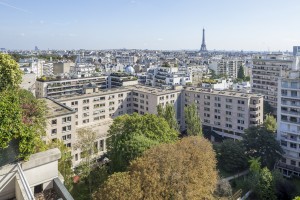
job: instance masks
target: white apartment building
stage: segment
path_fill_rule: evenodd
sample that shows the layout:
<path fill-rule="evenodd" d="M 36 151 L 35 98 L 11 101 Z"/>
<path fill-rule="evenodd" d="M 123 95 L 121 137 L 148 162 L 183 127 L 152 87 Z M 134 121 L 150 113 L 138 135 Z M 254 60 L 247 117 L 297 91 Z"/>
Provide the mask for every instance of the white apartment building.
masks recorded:
<path fill-rule="evenodd" d="M 286 176 L 300 176 L 300 72 L 295 70 L 294 72 L 290 72 L 289 76 L 286 78 L 279 79 L 278 84 L 278 93 L 277 116 L 277 122 L 278 126 L 277 135 L 277 140 L 280 141 L 281 146 L 285 152 L 281 161 L 277 166 L 282 173 Z"/>
<path fill-rule="evenodd" d="M 78 94 L 82 94 L 83 92 L 83 86 L 87 85 L 90 83 L 94 84 L 99 89 L 103 89 L 107 88 L 107 77 L 105 76 L 101 76 L 97 77 L 82 78 L 76 79 L 62 79 L 45 77 L 45 79 L 41 78 L 37 80 L 35 84 L 36 88 L 36 97 L 39 98 L 46 97 L 57 98 L 61 96 L 71 95 Z"/>
<path fill-rule="evenodd" d="M 276 54 L 269 54 L 265 56 L 256 56 L 253 58 L 252 79 L 252 92 L 257 93 L 264 95 L 264 100 L 268 102 L 275 110 L 277 109 L 277 103 L 278 79 L 285 76 L 290 69 L 292 69 L 293 63 L 293 58 L 292 58 L 281 53 Z"/>
<path fill-rule="evenodd" d="M 190 83 L 191 85 L 192 81 L 192 74 L 189 69 L 190 68 L 184 67 L 155 67 L 157 68 L 152 68 L 148 69 L 147 74 L 146 83 L 144 84 L 156 87 L 158 86 L 159 87 L 165 85 L 175 86 L 176 85 L 186 85 Z"/>
<path fill-rule="evenodd" d="M 243 60 L 237 59 L 226 58 L 222 58 L 220 59 L 214 60 L 213 59 L 209 65 L 209 68 L 215 71 L 217 75 L 222 75 L 220 74 L 226 75 L 230 78 L 237 78 L 238 71 L 241 66 L 244 67 L 245 63 Z"/>
<path fill-rule="evenodd" d="M 122 88 L 118 88 L 103 90 L 95 90 L 91 87 L 84 87 L 84 93 L 71 95 L 61 96 L 55 99 L 47 99 L 46 101 L 49 108 L 48 117 L 47 136 L 44 140 L 52 140 L 59 139 L 63 141 L 67 147 L 72 148 L 73 166 L 79 165 L 81 159 L 80 150 L 78 149 L 74 149 L 74 145 L 76 142 L 76 130 L 83 128 L 89 128 L 93 130 L 97 133 L 97 139 L 95 142 L 95 147 L 99 150 L 95 157 L 102 155 L 106 150 L 106 144 L 107 132 L 112 122 L 112 119 L 123 114 L 130 114 L 134 112 L 141 114 L 149 113 L 153 114 L 157 114 L 157 104 L 165 105 L 169 102 L 175 106 L 176 115 L 179 122 L 181 118 L 181 88 L 166 90 L 136 85 L 138 86 L 130 86 Z"/>
<path fill-rule="evenodd" d="M 20 67 L 21 70 L 25 73 L 35 73 L 37 78 L 42 76 L 43 74 L 43 66 L 45 63 L 45 61 L 43 60 L 31 58 L 27 58 L 29 59 L 20 59 L 19 63 Z"/>
<path fill-rule="evenodd" d="M 192 87 L 188 87 L 183 91 L 183 95 L 184 99 L 183 102 L 186 106 L 196 102 L 201 118 L 203 127 L 207 130 L 211 130 L 215 132 L 221 136 L 234 139 L 241 140 L 245 130 L 250 126 L 255 126 L 259 125 L 263 123 L 263 95 L 245 93 L 233 91 L 215 91 L 211 89 L 196 88 Z"/>

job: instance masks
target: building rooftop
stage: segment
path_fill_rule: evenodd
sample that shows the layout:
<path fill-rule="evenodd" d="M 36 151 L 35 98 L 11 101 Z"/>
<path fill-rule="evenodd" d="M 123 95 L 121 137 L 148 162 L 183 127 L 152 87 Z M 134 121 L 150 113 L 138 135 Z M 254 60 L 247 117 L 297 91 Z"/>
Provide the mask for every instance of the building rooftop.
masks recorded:
<path fill-rule="evenodd" d="M 263 97 L 263 95 L 254 93 L 247 93 L 234 90 L 224 90 L 220 91 L 209 89 L 201 88 L 191 87 L 187 87 L 184 89 L 188 91 L 192 91 L 196 92 L 199 91 L 199 92 L 211 94 L 215 94 L 227 96 L 237 97 L 241 98 L 258 97 Z"/>
<path fill-rule="evenodd" d="M 46 104 L 48 106 L 47 113 L 47 117 L 52 118 L 52 117 L 56 117 L 62 115 L 71 114 L 76 112 L 76 111 L 58 102 L 54 100 L 49 98 L 45 98 Z"/>

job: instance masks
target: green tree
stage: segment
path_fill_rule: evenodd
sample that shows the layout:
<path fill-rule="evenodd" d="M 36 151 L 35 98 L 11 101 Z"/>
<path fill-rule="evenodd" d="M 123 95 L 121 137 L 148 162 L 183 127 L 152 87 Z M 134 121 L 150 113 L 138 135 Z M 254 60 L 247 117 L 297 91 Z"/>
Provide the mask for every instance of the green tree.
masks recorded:
<path fill-rule="evenodd" d="M 249 159 L 250 168 L 250 172 L 259 174 L 261 169 L 261 166 L 260 157 L 256 158 L 251 157 L 250 161 Z"/>
<path fill-rule="evenodd" d="M 112 175 L 97 192 L 93 194 L 94 199 L 120 199 L 124 200 L 135 199 L 212 199 L 216 186 L 218 177 L 216 167 L 216 163 L 215 154 L 212 148 L 211 143 L 202 137 L 196 136 L 193 136 L 184 138 L 176 143 L 166 144 L 160 144 L 145 151 L 143 155 L 132 162 L 128 172 L 118 173 Z"/>
<path fill-rule="evenodd" d="M 41 151 L 45 150 L 45 146 L 41 139 L 41 138 L 45 133 L 46 120 L 45 116 L 46 112 L 46 106 L 43 100 L 38 100 L 28 91 L 16 88 L 11 89 L 0 92 L 0 148 L 4 149 L 8 147 L 9 143 L 13 140 L 17 141 L 18 145 L 18 158 L 23 159 L 28 159 L 31 154 Z"/>
<path fill-rule="evenodd" d="M 57 141 L 52 141 L 46 145 L 50 149 L 54 148 L 58 148 L 59 149 L 61 153 L 61 157 L 58 162 L 58 169 L 64 178 L 64 184 L 68 187 L 66 188 L 70 189 L 72 182 L 73 173 L 72 166 L 72 162 L 71 149 L 65 146 L 63 142 L 59 140 L 55 140 Z"/>
<path fill-rule="evenodd" d="M 167 121 L 162 118 L 152 114 L 140 115 L 136 113 L 130 115 L 123 115 L 115 118 L 108 132 L 110 137 L 107 140 L 107 146 L 108 156 L 111 161 L 110 164 L 110 168 L 113 172 L 126 170 L 128 165 L 131 160 L 141 155 L 143 152 L 151 147 L 160 143 L 166 143 L 176 141 L 178 136 L 178 132 L 173 129 L 169 127 Z"/>
<path fill-rule="evenodd" d="M 294 200 L 300 200 L 300 196 L 298 196 L 293 199 Z"/>
<path fill-rule="evenodd" d="M 263 108 L 264 119 L 266 115 L 269 114 L 273 114 L 274 110 L 274 109 L 269 103 L 269 102 L 264 100 L 263 103 L 264 107 Z"/>
<path fill-rule="evenodd" d="M 275 138 L 274 134 L 268 131 L 265 127 L 261 126 L 252 126 L 245 130 L 245 134 L 243 136 L 243 142 L 244 146 L 246 149 L 246 155 L 256 158 L 260 157 L 261 159 L 262 166 L 266 166 L 270 169 L 272 169 L 273 168 L 275 163 L 280 159 L 283 152 L 282 148 L 278 142 Z"/>
<path fill-rule="evenodd" d="M 77 142 L 75 145 L 76 150 L 80 148 L 82 161 L 80 163 L 80 174 L 82 178 L 87 178 L 88 176 L 88 183 L 89 187 L 90 195 L 92 195 L 92 193 L 91 176 L 89 176 L 92 170 L 92 157 L 95 153 L 96 151 L 94 143 L 97 137 L 96 132 L 91 129 L 86 128 L 82 128 L 77 130 Z"/>
<path fill-rule="evenodd" d="M 277 129 L 277 124 L 276 119 L 272 116 L 273 115 L 267 114 L 263 124 L 266 129 L 270 132 L 275 133 Z"/>
<path fill-rule="evenodd" d="M 8 88 L 13 87 L 18 87 L 22 80 L 22 76 L 23 72 L 21 71 L 19 66 L 15 60 L 10 57 L 12 56 L 5 54 L 1 54 L 0 52 L 0 91 L 2 91 Z"/>
<path fill-rule="evenodd" d="M 240 66 L 238 70 L 238 73 L 237 78 L 240 79 L 244 80 L 245 78 L 244 67 L 242 66 Z"/>
<path fill-rule="evenodd" d="M 265 167 L 261 170 L 258 183 L 256 188 L 255 193 L 258 195 L 259 199 L 264 199 L 275 200 L 277 199 L 275 195 L 274 182 L 272 174 L 269 169 Z"/>
<path fill-rule="evenodd" d="M 186 122 L 187 133 L 189 136 L 194 135 L 202 135 L 202 128 L 200 116 L 198 112 L 196 104 L 193 103 L 193 104 L 186 106 L 184 109 L 185 122 Z"/>
<path fill-rule="evenodd" d="M 247 166 L 247 158 L 245 154 L 245 150 L 242 142 L 238 141 L 228 140 L 226 140 L 219 144 L 216 149 L 218 164 L 220 167 L 226 171 L 231 172 L 237 172 L 237 171 L 245 169 Z"/>
<path fill-rule="evenodd" d="M 179 126 L 177 121 L 176 116 L 175 110 L 173 105 L 169 104 L 168 103 L 165 107 L 161 107 L 163 106 L 159 104 L 157 107 L 157 112 L 159 117 L 163 117 L 168 123 L 170 127 L 177 131 L 179 130 Z"/>

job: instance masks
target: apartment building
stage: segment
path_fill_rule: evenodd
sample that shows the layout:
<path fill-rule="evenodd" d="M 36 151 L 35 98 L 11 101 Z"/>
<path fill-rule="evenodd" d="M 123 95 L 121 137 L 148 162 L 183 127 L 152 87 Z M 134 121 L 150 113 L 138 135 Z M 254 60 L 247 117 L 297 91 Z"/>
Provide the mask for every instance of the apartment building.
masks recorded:
<path fill-rule="evenodd" d="M 280 141 L 281 146 L 285 152 L 281 161 L 277 166 L 280 171 L 286 176 L 296 176 L 300 177 L 300 72 L 298 71 L 290 72 L 289 77 L 279 79 L 278 84 L 278 91 L 277 120 L 278 127 L 277 134 L 277 140 Z"/>
<path fill-rule="evenodd" d="M 98 77 L 81 78 L 77 79 L 67 79 L 55 78 L 43 77 L 37 80 L 35 84 L 36 90 L 35 90 L 37 99 L 38 98 L 49 97 L 53 98 L 57 98 L 61 96 L 71 95 L 78 94 L 82 94 L 83 92 L 83 86 L 87 85 L 87 84 L 91 83 L 95 84 L 97 89 L 103 89 L 107 88 L 107 77 L 105 76 L 100 76 Z"/>
<path fill-rule="evenodd" d="M 196 88 L 192 87 L 188 87 L 183 90 L 184 104 L 187 105 L 194 103 L 196 103 L 204 128 L 211 130 L 215 132 L 221 136 L 234 139 L 241 140 L 245 130 L 250 126 L 254 126 L 259 125 L 263 123 L 263 95 L 238 92 L 234 91 L 215 91 L 211 89 Z"/>
<path fill-rule="evenodd" d="M 168 85 L 172 86 L 177 85 L 186 85 L 190 83 L 191 85 L 192 81 L 192 74 L 189 69 L 190 68 L 184 67 L 158 67 L 154 68 L 150 68 L 147 72 L 146 83 L 144 84 L 156 87 L 160 87 L 164 85 Z"/>
<path fill-rule="evenodd" d="M 253 58 L 252 79 L 252 92 L 257 93 L 264 95 L 264 100 L 268 102 L 275 110 L 274 114 L 276 114 L 277 104 L 277 90 L 278 92 L 277 84 L 279 77 L 284 77 L 290 69 L 292 69 L 293 62 L 292 58 L 281 53 L 276 54 L 269 54 L 265 56 L 256 56 Z"/>
<path fill-rule="evenodd" d="M 137 78 L 132 75 L 128 73 L 114 72 L 115 73 L 111 73 L 108 78 L 108 82 L 109 88 L 121 87 L 124 86 L 137 85 L 138 83 L 138 78 Z"/>
<path fill-rule="evenodd" d="M 181 116 L 180 112 L 181 110 L 181 88 L 167 89 L 162 89 L 143 86 L 130 86 L 126 87 L 102 90 L 93 90 L 93 87 L 84 87 L 82 94 L 66 95 L 68 96 L 61 96 L 55 99 L 47 99 L 46 102 L 49 108 L 48 117 L 47 135 L 44 140 L 52 140 L 59 139 L 63 141 L 65 145 L 72 149 L 73 163 L 73 167 L 79 164 L 81 159 L 80 150 L 73 147 L 76 142 L 76 131 L 81 128 L 88 128 L 94 130 L 97 134 L 97 138 L 95 142 L 95 146 L 98 151 L 95 157 L 102 155 L 106 150 L 106 146 L 107 132 L 115 117 L 125 114 L 130 114 L 134 112 L 141 114 L 149 113 L 153 114 L 157 114 L 157 104 L 165 105 L 169 103 L 174 104 L 178 121 L 180 122 Z"/>
<path fill-rule="evenodd" d="M 211 61 L 210 65 L 209 63 L 209 68 L 215 71 L 217 75 L 222 75 L 220 74 L 226 75 L 230 78 L 237 78 L 238 71 L 240 67 L 244 67 L 245 63 L 244 61 L 239 59 L 225 58 L 220 58 L 222 59 L 218 59 Z"/>

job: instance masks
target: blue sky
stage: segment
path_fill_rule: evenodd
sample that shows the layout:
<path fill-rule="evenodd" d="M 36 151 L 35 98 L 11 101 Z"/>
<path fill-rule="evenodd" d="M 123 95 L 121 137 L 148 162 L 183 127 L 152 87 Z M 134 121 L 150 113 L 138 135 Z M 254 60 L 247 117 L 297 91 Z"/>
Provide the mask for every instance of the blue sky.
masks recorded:
<path fill-rule="evenodd" d="M 292 45 L 300 45 L 300 0 L 205 0 L 80 0 L 0 0 L 0 46 L 9 49 L 33 49 L 36 44 L 41 49 L 112 49 L 116 48 L 155 49 L 168 49 L 172 50 L 189 49 L 199 49 L 201 45 L 203 26 L 206 30 L 206 42 L 208 50 L 240 50 L 279 51 L 292 50 Z"/>

